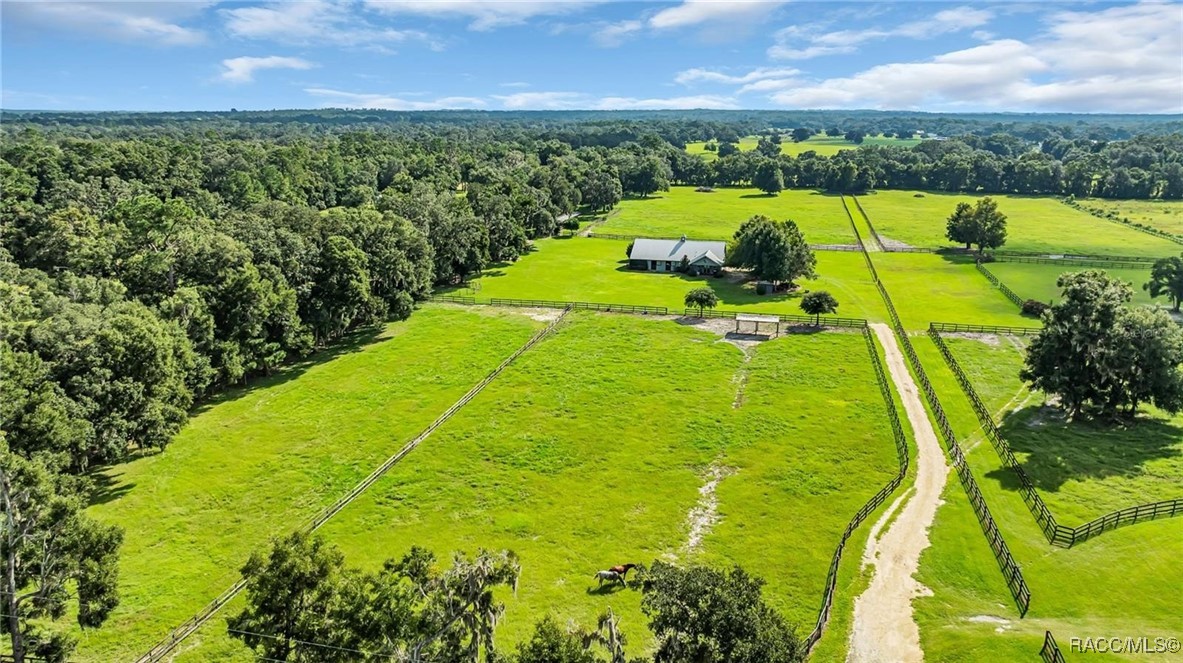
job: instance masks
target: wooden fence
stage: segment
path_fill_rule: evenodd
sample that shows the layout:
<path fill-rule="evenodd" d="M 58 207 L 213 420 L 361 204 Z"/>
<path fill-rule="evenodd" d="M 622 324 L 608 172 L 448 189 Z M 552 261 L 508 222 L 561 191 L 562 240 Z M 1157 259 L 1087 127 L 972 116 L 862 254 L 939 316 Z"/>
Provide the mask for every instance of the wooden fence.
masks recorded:
<path fill-rule="evenodd" d="M 893 329 L 906 355 L 928 403 L 955 470 L 983 531 L 1021 615 L 1025 615 L 1030 606 L 1031 594 L 1022 574 L 1021 568 L 1014 558 L 991 513 L 970 469 L 937 395 L 904 328 L 889 294 L 879 278 L 869 253 L 864 250 L 863 254 L 875 284 L 886 306 Z M 861 236 L 848 209 L 844 204 L 857 240 L 862 245 Z"/>
<path fill-rule="evenodd" d="M 1125 269 L 1151 269 L 1154 263 L 1147 261 L 1127 258 L 1109 257 L 1086 258 L 1082 257 L 1053 257 L 1046 255 L 1002 255 L 994 253 L 987 255 L 991 262 L 1003 262 L 1037 264 L 1049 264 L 1070 267 L 1087 267 Z"/>
<path fill-rule="evenodd" d="M 975 263 L 976 269 L 981 273 L 1013 303 L 1021 309 L 1025 300 L 1002 282 L 1000 279 L 986 268 L 980 260 Z"/>
<path fill-rule="evenodd" d="M 379 479 L 392 467 L 400 461 L 472 399 L 499 375 L 516 359 L 553 331 L 570 309 L 567 309 L 558 317 L 536 333 L 441 414 L 426 428 L 362 480 L 348 493 L 305 523 L 298 531 L 313 533 Z M 136 663 L 154 663 L 163 659 L 185 639 L 207 622 L 245 587 L 245 580 L 241 579 L 208 604 L 197 614 L 173 630 L 162 640 L 136 659 Z"/>
<path fill-rule="evenodd" d="M 863 333 L 878 384 L 888 412 L 897 452 L 898 470 L 896 475 L 860 508 L 848 524 L 833 555 L 827 575 L 822 605 L 814 628 L 805 640 L 806 653 L 811 651 L 823 634 L 831 612 L 840 563 L 846 545 L 853 532 L 904 482 L 910 463 L 906 436 L 897 412 L 889 383 L 870 328 L 864 324 Z"/>
<path fill-rule="evenodd" d="M 1112 529 L 1141 522 L 1183 515 L 1183 498 L 1179 498 L 1138 505 L 1112 512 L 1077 527 L 1069 527 L 1058 523 L 1040 496 L 1035 485 L 998 429 L 992 413 L 979 396 L 971 381 L 941 336 L 941 332 L 950 326 L 933 324 L 929 329 L 929 335 L 957 380 L 970 403 L 989 442 L 1005 465 L 1014 472 L 1020 483 L 1020 493 L 1047 540 L 1054 545 L 1067 548 Z"/>
<path fill-rule="evenodd" d="M 539 308 L 585 310 L 639 314 L 644 315 L 669 315 L 669 307 L 626 304 L 571 301 L 500 298 L 478 299 L 474 297 L 443 295 L 431 296 L 430 301 L 437 302 L 454 303 L 464 305 L 484 305 L 526 308 Z"/>
<path fill-rule="evenodd" d="M 755 314 L 778 318 L 779 322 L 799 325 L 856 328 L 865 328 L 868 324 L 865 319 L 828 316 L 822 316 L 818 319 L 814 316 L 793 314 L 781 314 L 747 311 L 748 312 L 729 310 L 714 310 L 708 309 L 701 312 L 697 309 L 687 308 L 683 310 L 684 317 L 715 318 L 727 318 L 731 319 L 738 315 Z"/>
<path fill-rule="evenodd" d="M 940 333 L 968 333 L 1001 334 L 1027 336 L 1038 334 L 1043 328 L 1004 326 L 980 325 L 956 323 L 931 322 L 929 328 Z"/>
<path fill-rule="evenodd" d="M 1044 663 L 1066 663 L 1065 659 L 1052 634 L 1050 631 L 1045 631 L 1045 637 L 1043 645 L 1040 651 L 1040 657 Z"/>
<path fill-rule="evenodd" d="M 1086 207 L 1074 201 L 1070 201 L 1066 198 L 1059 199 L 1063 204 L 1101 219 L 1114 223 L 1120 224 L 1135 230 L 1171 241 L 1179 244 L 1183 244 L 1183 237 L 1176 235 L 1154 228 L 1131 222 L 1108 215 L 1098 210 Z"/>

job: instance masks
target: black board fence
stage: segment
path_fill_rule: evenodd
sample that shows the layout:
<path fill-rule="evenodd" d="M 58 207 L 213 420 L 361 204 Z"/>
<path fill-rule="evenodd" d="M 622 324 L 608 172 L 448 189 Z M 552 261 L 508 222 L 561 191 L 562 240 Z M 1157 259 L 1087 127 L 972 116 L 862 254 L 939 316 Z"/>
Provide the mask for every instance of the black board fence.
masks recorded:
<path fill-rule="evenodd" d="M 1030 606 L 1031 594 L 1022 574 L 1021 568 L 1013 556 L 992 515 L 980 490 L 934 389 L 913 346 L 887 290 L 878 276 L 871 258 L 865 247 L 863 254 L 875 284 L 885 304 L 893 330 L 900 342 L 928 403 L 955 470 L 1003 575 L 1009 590 L 1022 616 L 1026 614 Z M 848 207 L 844 204 L 858 243 L 863 246 L 862 240 Z"/>
<path fill-rule="evenodd" d="M 1151 269 L 1153 265 L 1152 259 L 1142 260 L 1125 257 L 1055 257 L 1048 255 L 1016 255 L 991 253 L 983 256 L 992 262 L 1001 262 L 1036 264 L 1047 264 L 1068 267 L 1084 267 L 1126 269 Z"/>
<path fill-rule="evenodd" d="M 854 328 L 865 328 L 868 324 L 865 319 L 828 316 L 817 317 L 808 315 L 767 313 L 754 311 L 714 310 L 709 309 L 701 311 L 691 308 L 687 308 L 683 310 L 684 317 L 692 317 L 713 319 L 718 318 L 733 318 L 738 315 L 758 315 L 778 318 L 779 322 L 797 325 Z"/>
<path fill-rule="evenodd" d="M 431 296 L 430 301 L 466 305 L 485 305 L 506 307 L 563 309 L 626 313 L 646 315 L 669 315 L 669 307 L 612 303 L 504 298 L 491 298 L 482 300 L 474 297 L 443 295 Z"/>
<path fill-rule="evenodd" d="M 970 324 L 958 323 L 930 322 L 930 329 L 942 333 L 971 333 L 1016 335 L 1025 336 L 1038 334 L 1043 328 Z"/>
<path fill-rule="evenodd" d="M 1076 527 L 1069 527 L 1058 523 L 1040 496 L 1034 483 L 1017 459 L 1009 445 L 998 429 L 992 413 L 979 396 L 971 381 L 941 336 L 941 331 L 951 326 L 946 324 L 939 326 L 935 323 L 930 326 L 928 333 L 960 385 L 965 395 L 970 402 L 987 439 L 1005 465 L 1015 473 L 1020 485 L 1020 493 L 1044 535 L 1052 545 L 1068 548 L 1110 530 L 1120 527 L 1170 517 L 1183 516 L 1183 498 L 1178 498 L 1137 505 L 1114 511 Z"/>
<path fill-rule="evenodd" d="M 995 275 L 986 268 L 980 260 L 975 263 L 976 269 L 986 277 L 993 285 L 999 289 L 1001 293 L 1017 306 L 1021 308 L 1025 300 L 1007 286 Z"/>
<path fill-rule="evenodd" d="M 1066 663 L 1065 659 L 1055 639 L 1050 631 L 1045 631 L 1045 637 L 1043 645 L 1040 651 L 1040 657 L 1044 663 Z"/>
<path fill-rule="evenodd" d="M 847 542 L 855 530 L 898 489 L 906 477 L 910 464 L 910 457 L 905 433 L 897 412 L 891 388 L 888 383 L 884 367 L 870 328 L 864 323 L 863 334 L 880 391 L 889 415 L 898 458 L 898 470 L 896 475 L 859 509 L 847 525 L 832 558 L 827 575 L 821 608 L 814 628 L 804 641 L 806 652 L 810 652 L 820 639 L 828 622 L 831 611 L 841 559 Z"/>

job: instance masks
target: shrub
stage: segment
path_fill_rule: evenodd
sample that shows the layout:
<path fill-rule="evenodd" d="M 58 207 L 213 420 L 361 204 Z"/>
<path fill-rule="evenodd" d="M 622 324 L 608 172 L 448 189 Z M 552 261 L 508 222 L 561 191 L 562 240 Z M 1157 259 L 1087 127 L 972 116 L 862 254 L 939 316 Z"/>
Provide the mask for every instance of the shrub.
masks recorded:
<path fill-rule="evenodd" d="M 1050 305 L 1042 301 L 1031 299 L 1027 299 L 1022 305 L 1021 310 L 1022 314 L 1037 317 L 1041 317 L 1044 311 L 1049 309 Z"/>

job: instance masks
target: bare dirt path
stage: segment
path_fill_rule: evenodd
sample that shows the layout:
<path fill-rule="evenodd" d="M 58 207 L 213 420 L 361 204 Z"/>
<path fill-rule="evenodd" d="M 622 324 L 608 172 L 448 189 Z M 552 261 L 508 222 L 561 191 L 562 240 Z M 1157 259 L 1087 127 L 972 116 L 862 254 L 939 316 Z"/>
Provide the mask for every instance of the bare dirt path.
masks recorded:
<path fill-rule="evenodd" d="M 864 560 L 874 564 L 875 570 L 869 587 L 854 602 L 854 620 L 847 661 L 853 663 L 922 661 L 924 657 L 919 642 L 918 628 L 913 618 L 912 599 L 928 592 L 914 577 L 921 552 L 929 545 L 928 530 L 932 523 L 949 470 L 941 446 L 927 416 L 917 387 L 911 376 L 891 328 L 883 324 L 871 324 L 884 349 L 890 375 L 903 404 L 917 443 L 917 475 L 909 500 L 900 508 L 893 504 L 871 530 L 876 534 L 891 515 L 896 514 L 886 533 L 869 537 Z"/>

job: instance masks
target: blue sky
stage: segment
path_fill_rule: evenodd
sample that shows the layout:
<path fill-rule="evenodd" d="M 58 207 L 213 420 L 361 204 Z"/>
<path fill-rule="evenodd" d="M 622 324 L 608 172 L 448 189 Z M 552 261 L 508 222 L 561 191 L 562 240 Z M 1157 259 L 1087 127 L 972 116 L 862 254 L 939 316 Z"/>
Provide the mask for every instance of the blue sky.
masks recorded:
<path fill-rule="evenodd" d="M 1183 112 L 1183 3 L 1015 2 L 989 4 L 948 2 L 764 2 L 732 1 L 629 2 L 430 0 L 316 0 L 272 2 L 83 2 L 0 1 L 0 107 L 19 109 L 141 110 L 205 110 L 342 107 L 410 109 L 856 108 L 970 111 Z"/>

